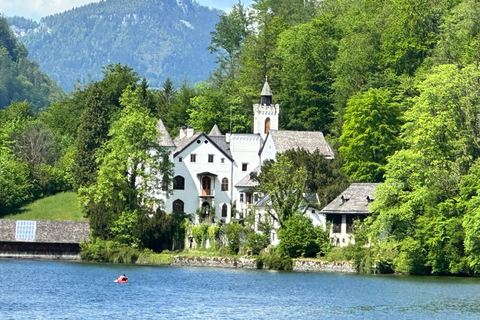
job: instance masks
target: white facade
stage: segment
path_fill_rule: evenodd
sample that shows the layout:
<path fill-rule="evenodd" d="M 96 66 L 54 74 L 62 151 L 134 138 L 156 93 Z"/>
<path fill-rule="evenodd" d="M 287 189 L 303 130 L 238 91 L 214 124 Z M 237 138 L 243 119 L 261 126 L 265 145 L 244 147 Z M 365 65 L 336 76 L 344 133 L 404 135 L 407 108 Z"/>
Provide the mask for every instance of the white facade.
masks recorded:
<path fill-rule="evenodd" d="M 233 219 L 240 219 L 253 210 L 253 205 L 258 200 L 253 192 L 254 183 L 251 176 L 257 173 L 263 161 L 267 159 L 275 159 L 277 152 L 299 147 L 313 149 L 317 148 L 316 143 L 321 140 L 326 146 L 325 150 L 332 150 L 320 132 L 320 138 L 307 135 L 304 133 L 278 131 L 280 106 L 276 104 L 272 104 L 271 89 L 266 81 L 261 94 L 261 103 L 253 106 L 254 115 L 253 134 L 229 134 L 223 135 L 216 125 L 208 135 L 204 133 L 195 133 L 192 127 L 181 127 L 179 136 L 173 142 L 160 120 L 158 127 L 162 134 L 162 143 L 169 148 L 174 168 L 173 190 L 169 193 L 160 191 L 155 194 L 159 197 L 163 196 L 166 212 L 184 212 L 193 216 L 196 224 L 204 220 L 216 222 L 222 220 L 228 223 Z M 321 224 L 325 227 L 325 219 L 313 213 L 311 218 L 314 224 Z M 278 241 L 275 230 L 271 235 L 273 245 Z M 272 132 L 276 132 L 276 139 L 272 138 Z M 280 144 L 277 148 L 275 143 Z"/>
<path fill-rule="evenodd" d="M 200 207 L 204 214 L 215 221 L 222 219 L 230 221 L 233 168 L 233 162 L 230 156 L 221 151 L 208 136 L 203 134 L 193 136 L 192 142 L 176 153 L 173 158 L 174 168 L 174 176 L 173 193 L 169 196 L 166 204 L 167 212 L 178 211 L 174 206 L 183 202 L 183 212 L 190 214 L 195 214 Z M 224 204 L 226 208 L 227 215 L 225 216 Z M 213 209 L 216 215 L 211 215 Z M 182 187 L 181 182 L 182 178 L 184 182 Z M 199 217 L 195 217 L 197 223 Z"/>

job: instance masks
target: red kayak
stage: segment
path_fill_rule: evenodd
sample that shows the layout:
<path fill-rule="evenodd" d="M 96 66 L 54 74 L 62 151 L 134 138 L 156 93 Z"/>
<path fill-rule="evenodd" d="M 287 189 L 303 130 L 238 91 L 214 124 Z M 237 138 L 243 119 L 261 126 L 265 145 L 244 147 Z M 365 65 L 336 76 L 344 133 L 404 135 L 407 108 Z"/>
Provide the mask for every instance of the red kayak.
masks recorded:
<path fill-rule="evenodd" d="M 128 278 L 126 277 L 121 277 L 119 278 L 114 280 L 114 282 L 122 283 L 126 283 L 128 282 Z"/>

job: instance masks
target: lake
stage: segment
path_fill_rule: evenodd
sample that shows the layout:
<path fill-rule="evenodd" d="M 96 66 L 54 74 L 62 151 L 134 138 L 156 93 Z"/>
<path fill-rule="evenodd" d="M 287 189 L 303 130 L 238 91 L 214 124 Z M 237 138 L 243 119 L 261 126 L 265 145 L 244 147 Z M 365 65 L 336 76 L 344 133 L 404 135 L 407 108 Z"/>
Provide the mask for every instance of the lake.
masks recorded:
<path fill-rule="evenodd" d="M 0 319 L 254 319 L 480 319 L 480 279 L 472 278 L 437 277 L 424 277 L 381 275 L 372 276 L 320 273 L 273 272 L 248 270 L 144 266 L 63 262 L 0 260 Z M 123 273 L 130 277 L 127 284 L 115 283 L 114 279 Z"/>

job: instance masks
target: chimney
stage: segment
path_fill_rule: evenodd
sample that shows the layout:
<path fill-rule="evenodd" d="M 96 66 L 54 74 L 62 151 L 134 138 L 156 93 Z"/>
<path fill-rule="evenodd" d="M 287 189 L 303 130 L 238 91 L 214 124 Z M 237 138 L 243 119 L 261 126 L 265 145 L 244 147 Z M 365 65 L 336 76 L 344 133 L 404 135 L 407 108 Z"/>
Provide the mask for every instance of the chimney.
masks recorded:
<path fill-rule="evenodd" d="M 182 139 L 186 137 L 187 135 L 187 128 L 186 126 L 182 126 L 180 129 L 179 138 Z"/>
<path fill-rule="evenodd" d="M 188 126 L 186 130 L 186 138 L 189 138 L 193 136 L 194 134 L 194 128 L 192 126 Z"/>
<path fill-rule="evenodd" d="M 225 135 L 225 139 L 227 143 L 230 143 L 231 135 L 231 133 L 226 133 Z"/>

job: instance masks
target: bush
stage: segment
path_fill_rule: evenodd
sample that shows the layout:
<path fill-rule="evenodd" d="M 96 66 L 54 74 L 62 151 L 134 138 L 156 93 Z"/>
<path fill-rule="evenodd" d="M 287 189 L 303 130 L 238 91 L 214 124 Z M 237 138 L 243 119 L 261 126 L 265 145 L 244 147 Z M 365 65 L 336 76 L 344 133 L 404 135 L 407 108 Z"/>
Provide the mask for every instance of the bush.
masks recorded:
<path fill-rule="evenodd" d="M 240 249 L 240 238 L 241 234 L 244 229 L 243 228 L 240 224 L 236 223 L 229 223 L 226 227 L 226 232 L 228 244 L 229 249 L 232 254 L 237 255 Z"/>
<path fill-rule="evenodd" d="M 257 255 L 270 244 L 270 237 L 266 234 L 250 233 L 248 236 L 247 240 L 247 244 L 249 251 L 250 249 L 253 255 Z"/>
<path fill-rule="evenodd" d="M 258 256 L 256 260 L 257 268 L 259 269 L 280 270 L 293 270 L 293 262 L 291 258 L 285 257 L 280 256 L 275 250 L 271 249 L 269 252 Z"/>
<path fill-rule="evenodd" d="M 141 251 L 137 249 L 127 246 L 121 244 L 117 242 L 112 241 L 108 241 L 102 240 L 98 238 L 94 238 L 89 244 L 83 243 L 80 245 L 81 249 L 80 255 L 82 260 L 87 261 L 103 262 L 120 263 L 135 263 L 140 255 Z"/>
<path fill-rule="evenodd" d="M 294 214 L 285 222 L 284 226 L 278 232 L 280 242 L 278 246 L 280 255 L 291 258 L 306 257 L 316 257 L 318 253 L 324 254 L 329 248 L 327 231 L 324 231 L 322 227 L 314 227 L 311 220 L 301 214 Z"/>

